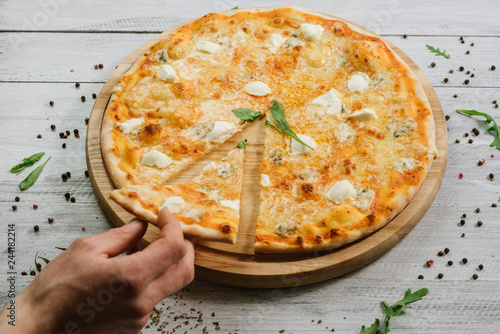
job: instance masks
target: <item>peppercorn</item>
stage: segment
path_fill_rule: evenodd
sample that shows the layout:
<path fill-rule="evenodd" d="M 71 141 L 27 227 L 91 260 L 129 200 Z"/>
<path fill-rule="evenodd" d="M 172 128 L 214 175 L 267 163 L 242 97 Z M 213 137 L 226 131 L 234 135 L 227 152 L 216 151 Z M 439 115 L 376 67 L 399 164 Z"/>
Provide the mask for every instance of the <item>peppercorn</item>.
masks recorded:
<path fill-rule="evenodd" d="M 494 179 L 494 174 L 492 173 L 491 172 L 488 176 L 491 181 Z"/>
<path fill-rule="evenodd" d="M 459 69 L 459 71 L 464 71 L 464 67 L 462 66 L 460 66 Z"/>
<path fill-rule="evenodd" d="M 464 44 L 466 42 L 463 40 L 462 39 L 461 44 Z"/>
<path fill-rule="evenodd" d="M 69 136 L 71 132 L 68 130 L 65 131 L 65 132 L 67 136 Z"/>
<path fill-rule="evenodd" d="M 85 102 L 86 99 L 85 96 L 81 96 L 81 101 L 84 102 Z"/>
<path fill-rule="evenodd" d="M 472 144 L 473 142 L 472 138 L 471 140 L 470 138 L 468 141 L 469 144 Z"/>
<path fill-rule="evenodd" d="M 20 273 L 22 274 L 21 275 L 25 276 L 28 274 L 26 273 L 28 272 L 24 271 Z"/>
<path fill-rule="evenodd" d="M 406 39 L 407 37 L 406 33 L 405 35 L 404 33 L 403 38 Z"/>
<path fill-rule="evenodd" d="M 423 275 L 419 275 L 418 278 L 419 279 L 424 279 L 424 276 Z"/>
<path fill-rule="evenodd" d="M 462 179 L 464 175 L 462 174 L 464 173 L 459 173 L 459 179 Z"/>
<path fill-rule="evenodd" d="M 469 133 L 464 133 L 464 137 L 468 137 L 469 135 Z"/>
<path fill-rule="evenodd" d="M 67 148 L 66 147 L 66 143 L 63 143 L 62 146 L 63 149 Z"/>
<path fill-rule="evenodd" d="M 466 85 L 468 85 L 470 81 L 467 79 L 464 81 L 465 86 Z"/>
<path fill-rule="evenodd" d="M 30 273 L 31 276 L 35 276 L 36 274 L 37 273 L 33 270 L 31 270 Z"/>
<path fill-rule="evenodd" d="M 492 206 L 493 207 L 497 207 L 497 204 L 496 203 L 492 203 L 491 207 Z"/>
<path fill-rule="evenodd" d="M 33 208 L 36 209 L 38 209 L 38 205 L 37 204 L 33 204 Z"/>
<path fill-rule="evenodd" d="M 477 226 L 480 227 L 484 224 L 483 223 L 482 221 L 477 221 Z"/>
<path fill-rule="evenodd" d="M 55 130 L 56 129 L 56 125 L 55 124 L 51 124 L 50 128 L 51 126 L 51 130 Z"/>
<path fill-rule="evenodd" d="M 17 209 L 17 205 L 13 205 L 12 208 L 13 211 L 16 211 Z"/>
<path fill-rule="evenodd" d="M 441 257 L 445 255 L 444 254 L 443 251 L 440 251 L 436 254 Z"/>
<path fill-rule="evenodd" d="M 482 264 L 478 264 L 480 265 L 478 266 L 479 270 L 483 270 L 484 266 Z"/>
<path fill-rule="evenodd" d="M 460 140 L 459 139 L 455 139 L 455 143 L 460 143 Z"/>
<path fill-rule="evenodd" d="M 450 72 L 448 73 L 454 73 L 454 70 L 452 69 L 448 71 Z"/>
<path fill-rule="evenodd" d="M 75 197 L 71 197 L 70 201 L 73 203 L 76 201 Z"/>
<path fill-rule="evenodd" d="M 447 121 L 450 119 L 450 115 L 446 115 L 445 118 L 446 122 Z"/>
<path fill-rule="evenodd" d="M 59 135 L 61 137 L 59 138 L 64 138 L 65 136 L 66 135 L 62 132 L 61 131 Z"/>
<path fill-rule="evenodd" d="M 479 279 L 478 278 L 478 275 L 477 274 L 473 274 L 472 278 L 475 280 Z"/>
<path fill-rule="evenodd" d="M 66 182 L 68 178 L 66 174 L 62 173 L 64 174 L 61 174 L 61 175 L 63 182 Z"/>
<path fill-rule="evenodd" d="M 459 96 L 456 94 L 454 94 L 453 97 L 456 98 Z"/>
<path fill-rule="evenodd" d="M 51 225 L 54 221 L 54 218 L 48 218 L 48 221 Z"/>
<path fill-rule="evenodd" d="M 99 64 L 98 66 L 101 70 L 103 68 L 103 64 Z"/>
<path fill-rule="evenodd" d="M 68 200 L 70 199 L 70 193 L 66 192 L 68 193 L 64 193 L 66 194 L 64 195 L 67 201 Z"/>
<path fill-rule="evenodd" d="M 474 43 L 471 43 L 470 46 L 474 46 Z"/>
<path fill-rule="evenodd" d="M 19 196 L 16 196 L 15 199 L 16 202 L 19 202 L 20 200 Z"/>
<path fill-rule="evenodd" d="M 447 266 L 452 266 L 453 265 L 453 261 L 449 260 L 447 264 L 449 265 Z"/>
<path fill-rule="evenodd" d="M 477 128 L 473 128 L 472 131 L 474 134 L 474 135 L 478 136 L 480 133 L 478 129 Z"/>
<path fill-rule="evenodd" d="M 85 124 L 88 125 L 89 119 L 90 118 L 85 118 Z"/>
<path fill-rule="evenodd" d="M 37 225 L 34 226 L 34 231 L 37 232 L 39 231 L 39 226 Z"/>
<path fill-rule="evenodd" d="M 93 100 L 94 98 L 95 100 L 97 96 L 94 92 L 92 95 Z"/>
<path fill-rule="evenodd" d="M 476 208 L 475 212 L 478 213 L 480 212 L 480 208 Z"/>
<path fill-rule="evenodd" d="M 52 106 L 54 105 L 54 101 L 49 101 L 49 105 Z"/>
<path fill-rule="evenodd" d="M 470 55 L 470 51 L 466 51 L 467 56 L 469 53 Z"/>
<path fill-rule="evenodd" d="M 448 83 L 449 79 L 448 78 L 444 78 L 444 82 L 447 83 Z"/>
<path fill-rule="evenodd" d="M 70 178 L 71 177 L 71 173 L 69 172 L 70 171 L 66 172 L 67 177 Z"/>
<path fill-rule="evenodd" d="M 493 65 L 491 67 L 492 72 L 493 71 L 497 68 Z"/>
<path fill-rule="evenodd" d="M 471 78 L 475 76 L 475 74 L 473 72 L 470 76 Z"/>
<path fill-rule="evenodd" d="M 433 61 L 431 64 L 431 68 L 432 66 L 434 68 L 436 65 L 435 61 L 434 63 Z"/>
<path fill-rule="evenodd" d="M 467 75 L 470 74 L 470 70 L 469 69 L 466 73 Z"/>
<path fill-rule="evenodd" d="M 461 40 L 464 40 L 464 37 L 462 36 L 461 35 L 459 39 Z"/>
<path fill-rule="evenodd" d="M 439 279 L 442 279 L 444 275 L 441 273 L 439 273 L 438 276 Z"/>
<path fill-rule="evenodd" d="M 451 251 L 450 250 L 449 248 L 445 248 L 444 251 L 445 254 L 447 254 Z"/>
<path fill-rule="evenodd" d="M 492 104 L 496 104 L 497 102 L 497 100 L 493 100 L 492 103 Z"/>
<path fill-rule="evenodd" d="M 465 233 L 462 233 L 461 238 L 464 238 L 465 237 Z"/>
<path fill-rule="evenodd" d="M 463 264 L 465 264 L 469 261 L 468 260 L 467 258 L 463 258 L 462 261 Z"/>
<path fill-rule="evenodd" d="M 76 82 L 75 85 L 76 88 L 79 88 L 80 87 L 80 83 Z"/>
<path fill-rule="evenodd" d="M 463 213 L 462 216 L 462 218 L 466 218 L 467 217 L 466 213 Z"/>
<path fill-rule="evenodd" d="M 40 135 L 39 133 L 37 136 L 38 139 L 41 139 L 42 137 L 41 133 Z"/>
<path fill-rule="evenodd" d="M 89 177 L 89 173 L 88 170 L 87 171 L 86 169 L 84 173 L 86 177 Z"/>
<path fill-rule="evenodd" d="M 479 160 L 477 164 L 478 166 L 482 166 L 485 162 L 485 160 L 483 159 L 481 160 Z"/>
<path fill-rule="evenodd" d="M 465 223 L 465 220 L 463 219 L 461 221 L 460 219 L 460 224 L 462 227 Z"/>
<path fill-rule="evenodd" d="M 82 227 L 82 232 L 85 232 L 86 231 L 85 227 Z"/>
<path fill-rule="evenodd" d="M 434 261 L 433 260 L 430 260 L 426 261 L 426 263 L 427 267 L 431 267 L 434 263 Z"/>
<path fill-rule="evenodd" d="M 94 64 L 94 69 L 97 70 L 98 68 L 98 64 L 96 64 L 95 66 Z"/>
<path fill-rule="evenodd" d="M 495 103 L 494 108 L 498 108 L 498 104 L 496 104 Z"/>

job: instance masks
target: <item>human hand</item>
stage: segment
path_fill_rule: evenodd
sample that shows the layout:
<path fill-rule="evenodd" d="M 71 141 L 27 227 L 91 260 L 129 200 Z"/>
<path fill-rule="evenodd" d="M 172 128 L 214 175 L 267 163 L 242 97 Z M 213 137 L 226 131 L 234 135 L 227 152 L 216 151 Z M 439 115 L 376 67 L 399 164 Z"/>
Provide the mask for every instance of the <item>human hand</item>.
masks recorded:
<path fill-rule="evenodd" d="M 161 237 L 142 251 L 138 251 L 138 243 L 147 229 L 147 223 L 137 220 L 133 220 L 125 226 L 113 229 L 98 235 L 83 237 L 76 240 L 60 255 L 50 262 L 24 291 L 15 298 L 17 319 L 16 324 L 17 333 L 80 333 L 105 334 L 124 333 L 138 333 L 146 323 L 154 306 L 164 298 L 190 283 L 194 277 L 194 249 L 192 243 L 184 238 L 179 224 L 175 217 L 166 210 L 161 210 L 158 219 L 158 225 L 161 229 Z M 124 252 L 128 252 L 125 256 L 115 257 Z M 2 322 L 9 319 L 2 315 Z"/>

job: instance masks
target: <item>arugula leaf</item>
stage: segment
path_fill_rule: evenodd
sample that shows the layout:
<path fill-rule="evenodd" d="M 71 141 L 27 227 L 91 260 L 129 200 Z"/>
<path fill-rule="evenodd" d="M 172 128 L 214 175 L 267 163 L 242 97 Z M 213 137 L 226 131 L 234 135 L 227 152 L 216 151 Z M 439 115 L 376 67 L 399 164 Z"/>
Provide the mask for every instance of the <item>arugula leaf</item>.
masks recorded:
<path fill-rule="evenodd" d="M 21 182 L 19 186 L 20 190 L 25 190 L 32 186 L 36 181 L 43 170 L 44 167 L 48 162 L 51 158 L 50 156 L 43 164 L 39 166 L 32 172 Z"/>
<path fill-rule="evenodd" d="M 276 124 L 276 125 L 266 120 L 265 125 L 271 126 L 278 131 L 286 134 L 312 150 L 314 150 L 314 148 L 308 145 L 299 138 L 295 133 L 289 126 L 286 120 L 284 111 L 283 110 L 282 104 L 277 101 L 278 100 L 273 99 L 273 104 L 270 109 L 272 118 Z"/>
<path fill-rule="evenodd" d="M 442 56 L 448 59 L 450 58 L 450 55 L 448 54 L 446 54 L 446 50 L 442 51 L 440 51 L 438 47 L 436 50 L 433 46 L 427 45 L 426 46 L 433 54 L 434 52 L 436 56 Z"/>
<path fill-rule="evenodd" d="M 247 139 L 245 139 L 241 141 L 236 147 L 237 148 L 243 149 L 245 148 L 245 144 L 247 141 Z"/>
<path fill-rule="evenodd" d="M 390 307 L 387 302 L 383 301 L 380 303 L 383 305 L 385 313 L 386 314 L 383 323 L 383 333 L 386 334 L 390 332 L 389 325 L 390 318 L 402 314 L 403 310 L 406 305 L 422 299 L 429 291 L 427 288 L 423 288 L 411 294 L 411 289 L 407 290 L 402 300 L 399 301 Z M 374 323 L 367 330 L 363 324 L 361 329 L 360 334 L 378 334 L 380 327 L 380 321 L 377 317 Z"/>
<path fill-rule="evenodd" d="M 367 329 L 366 330 L 364 325 L 363 325 L 359 334 L 377 334 L 380 324 L 380 320 L 377 318 L 376 318 L 374 323 Z"/>
<path fill-rule="evenodd" d="M 403 308 L 408 304 L 422 299 L 429 291 L 427 288 L 423 288 L 411 294 L 411 289 L 407 290 L 405 294 L 403 299 L 397 302 L 393 305 L 389 307 L 385 301 L 382 301 L 382 303 L 385 308 L 386 315 L 384 319 L 384 334 L 386 334 L 390 332 L 389 326 L 389 322 L 391 317 L 400 315 L 403 311 Z"/>
<path fill-rule="evenodd" d="M 13 173 L 17 173 L 29 166 L 31 166 L 36 162 L 41 159 L 41 157 L 46 153 L 44 152 L 39 152 L 27 158 L 24 158 L 22 162 L 19 164 L 11 168 L 10 172 Z"/>
<path fill-rule="evenodd" d="M 260 111 L 256 111 L 252 109 L 246 108 L 240 108 L 238 109 L 232 109 L 232 111 L 235 115 L 237 117 L 243 120 L 244 121 L 251 122 L 258 118 L 262 116 L 262 114 Z"/>
<path fill-rule="evenodd" d="M 500 149 L 500 128 L 495 121 L 492 116 L 489 115 L 485 113 L 479 112 L 475 110 L 456 110 L 457 113 L 459 113 L 470 116 L 481 116 L 486 118 L 486 123 L 488 124 L 492 122 L 493 126 L 489 127 L 486 131 L 492 132 L 496 132 L 495 138 L 491 144 L 490 143 L 490 147 L 496 147 L 499 151 Z"/>

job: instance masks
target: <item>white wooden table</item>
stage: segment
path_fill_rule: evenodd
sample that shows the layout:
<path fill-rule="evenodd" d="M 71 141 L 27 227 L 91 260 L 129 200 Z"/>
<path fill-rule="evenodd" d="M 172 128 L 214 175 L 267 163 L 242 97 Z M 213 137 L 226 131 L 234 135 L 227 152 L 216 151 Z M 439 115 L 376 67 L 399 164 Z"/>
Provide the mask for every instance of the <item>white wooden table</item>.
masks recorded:
<path fill-rule="evenodd" d="M 205 326 L 208 332 L 239 333 L 325 333 L 335 329 L 335 333 L 359 333 L 361 325 L 370 325 L 376 317 L 384 317 L 379 302 L 384 299 L 391 304 L 402 297 L 406 289 L 430 288 L 429 294 L 404 315 L 391 320 L 392 333 L 499 333 L 500 322 L 500 207 L 492 207 L 493 202 L 500 205 L 500 152 L 489 145 L 493 140 L 482 121 L 456 114 L 454 109 L 473 109 L 489 113 L 500 121 L 500 109 L 495 109 L 492 100 L 500 100 L 500 8 L 497 1 L 405 1 L 401 0 L 353 1 L 312 0 L 291 2 L 298 5 L 339 16 L 362 25 L 384 36 L 412 58 L 430 79 L 449 118 L 449 153 L 447 170 L 440 190 L 434 202 L 420 223 L 399 244 L 377 260 L 358 270 L 339 278 L 308 286 L 270 290 L 233 288 L 196 280 L 186 289 L 164 300 L 157 308 L 163 309 L 160 324 L 166 322 L 164 332 L 202 333 Z M 101 233 L 112 227 L 96 200 L 89 179 L 85 177 L 85 118 L 89 116 L 93 104 L 92 93 L 97 93 L 117 65 L 136 49 L 157 34 L 175 25 L 211 12 L 239 8 L 283 4 L 283 2 L 222 0 L 210 2 L 201 0 L 179 1 L 151 0 L 138 3 L 133 1 L 0 0 L 0 249 L 3 261 L 0 266 L 0 305 L 8 302 L 7 234 L 8 224 L 14 224 L 16 233 L 16 292 L 22 291 L 34 278 L 28 273 L 35 268 L 35 254 L 51 259 L 61 252 L 54 247 L 65 247 L 79 236 Z M 35 186 L 21 194 L 17 185 L 30 171 L 16 175 L 9 173 L 10 168 L 23 158 L 40 151 L 52 158 Z M 426 48 L 426 43 L 451 53 L 451 59 L 433 56 Z M 59 139 L 59 131 L 79 129 L 82 138 Z M 66 183 L 62 181 L 61 174 L 69 171 L 72 176 Z M 65 200 L 66 191 L 76 198 L 75 204 Z M 157 333 L 157 326 L 151 325 L 143 333 Z M 449 247 L 450 252 L 441 258 L 436 253 Z M 471 134 L 475 126 L 481 131 L 479 137 Z M 467 214 L 464 227 L 459 224 L 463 213 Z M 431 259 L 436 263 L 428 269 L 425 264 Z M 105 68 L 94 70 L 94 64 L 103 64 Z M 491 172 L 497 177 L 492 181 L 487 178 Z M 486 160 L 483 166 L 477 166 L 480 159 Z M 56 131 L 51 131 L 50 124 L 56 124 Z M 472 78 L 465 71 L 476 74 Z M 36 233 L 33 225 L 40 225 Z M 202 312 L 202 321 L 196 321 Z"/>

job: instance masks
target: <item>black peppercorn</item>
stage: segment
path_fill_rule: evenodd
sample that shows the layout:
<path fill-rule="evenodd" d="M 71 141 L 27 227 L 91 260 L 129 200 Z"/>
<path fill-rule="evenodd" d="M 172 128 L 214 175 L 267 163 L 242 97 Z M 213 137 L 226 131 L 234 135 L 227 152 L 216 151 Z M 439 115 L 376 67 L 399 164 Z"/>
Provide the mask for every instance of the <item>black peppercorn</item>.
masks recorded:
<path fill-rule="evenodd" d="M 444 255 L 443 251 L 439 251 L 437 254 L 437 256 L 441 256 L 440 257 L 444 256 Z"/>
<path fill-rule="evenodd" d="M 19 196 L 16 196 L 15 199 L 16 202 L 19 202 L 20 200 Z"/>
<path fill-rule="evenodd" d="M 71 197 L 70 201 L 73 203 L 76 201 L 75 197 Z"/>
<path fill-rule="evenodd" d="M 55 105 L 54 104 L 54 101 L 50 101 L 49 104 L 51 106 Z"/>
<path fill-rule="evenodd" d="M 66 174 L 63 174 L 61 175 L 63 182 L 67 181 L 68 178 Z"/>
<path fill-rule="evenodd" d="M 436 65 L 435 61 L 434 63 L 433 61 L 431 64 L 431 67 L 435 67 Z"/>
<path fill-rule="evenodd" d="M 76 82 L 75 85 L 76 88 L 79 88 L 80 87 L 80 83 Z"/>
<path fill-rule="evenodd" d="M 52 224 L 54 222 L 54 218 L 48 218 L 48 222 Z"/>
<path fill-rule="evenodd" d="M 480 212 L 480 208 L 476 208 L 475 212 L 478 213 Z"/>
<path fill-rule="evenodd" d="M 444 275 L 441 273 L 439 273 L 438 276 L 439 279 L 442 279 Z"/>
<path fill-rule="evenodd" d="M 464 238 L 465 237 L 465 233 L 462 233 L 461 236 L 461 238 Z"/>
<path fill-rule="evenodd" d="M 62 146 L 63 149 L 67 148 L 66 147 L 66 143 L 63 143 Z"/>
<path fill-rule="evenodd" d="M 16 211 L 17 209 L 17 205 L 13 205 L 12 208 L 13 211 Z"/>
<path fill-rule="evenodd" d="M 405 35 L 404 33 L 403 38 L 406 39 L 407 37 L 406 33 Z"/>
<path fill-rule="evenodd" d="M 478 264 L 480 265 L 478 266 L 479 270 L 483 270 L 484 266 L 482 264 Z"/>
<path fill-rule="evenodd" d="M 55 130 L 56 129 L 56 125 L 54 124 L 53 124 L 49 127 L 51 127 L 51 130 Z"/>
<path fill-rule="evenodd" d="M 449 266 L 452 266 L 453 265 L 453 261 L 449 260 L 448 263 Z"/>
<path fill-rule="evenodd" d="M 492 206 L 493 207 L 497 207 L 497 204 L 496 203 L 492 203 L 491 207 Z"/>
<path fill-rule="evenodd" d="M 465 220 L 461 219 L 463 220 L 460 220 L 460 224 L 462 227 L 465 223 Z"/>
<path fill-rule="evenodd" d="M 33 270 L 31 270 L 30 273 L 31 276 L 35 276 L 36 274 L 37 273 Z"/>
<path fill-rule="evenodd" d="M 478 129 L 477 128 L 473 128 L 472 131 L 474 134 L 474 135 L 478 136 L 480 133 Z"/>
<path fill-rule="evenodd" d="M 475 76 L 475 74 L 473 72 L 470 76 L 471 78 Z"/>
<path fill-rule="evenodd" d="M 479 279 L 478 278 L 478 275 L 477 274 L 473 274 L 472 278 L 475 280 Z"/>
<path fill-rule="evenodd" d="M 465 264 L 469 261 L 468 260 L 467 258 L 463 258 L 462 261 L 463 264 Z"/>
<path fill-rule="evenodd" d="M 104 67 L 103 64 L 99 64 L 98 67 L 101 69 Z"/>
<path fill-rule="evenodd" d="M 466 51 L 467 56 L 469 53 L 470 55 L 470 51 Z"/>
<path fill-rule="evenodd" d="M 88 125 L 89 119 L 90 118 L 85 118 L 85 124 Z"/>
<path fill-rule="evenodd" d="M 59 138 L 64 138 L 65 136 L 66 135 L 62 132 L 61 131 L 59 135 L 61 137 Z"/>
<path fill-rule="evenodd" d="M 463 213 L 461 217 L 464 218 L 468 217 L 467 216 L 466 213 Z"/>
<path fill-rule="evenodd" d="M 445 248 L 444 251 L 445 254 L 447 254 L 451 251 L 450 250 L 449 248 Z"/>
<path fill-rule="evenodd" d="M 496 66 L 492 65 L 491 68 L 491 69 L 493 72 L 496 68 Z"/>
<path fill-rule="evenodd" d="M 84 173 L 86 177 L 89 177 L 89 173 L 88 170 L 87 171 L 86 169 Z"/>
<path fill-rule="evenodd" d="M 418 278 L 419 279 L 424 279 L 424 276 L 423 275 L 419 275 Z"/>
<path fill-rule="evenodd" d="M 450 119 L 450 115 L 446 115 L 445 118 L 446 122 L 447 121 Z"/>
<path fill-rule="evenodd" d="M 470 138 L 468 141 L 469 144 L 472 144 L 473 142 L 472 138 L 471 140 Z"/>
<path fill-rule="evenodd" d="M 40 135 L 39 133 L 37 136 L 38 139 L 41 139 L 42 137 L 41 133 Z"/>
<path fill-rule="evenodd" d="M 64 195 L 67 201 L 68 200 L 70 199 L 70 193 L 66 192 L 68 193 L 64 193 L 66 194 Z"/>
<path fill-rule="evenodd" d="M 477 224 L 478 227 L 480 227 L 484 224 L 483 223 L 482 221 L 478 221 Z"/>
<path fill-rule="evenodd" d="M 66 171 L 67 178 L 70 178 L 71 177 L 71 173 L 68 171 L 67 173 Z"/>
<path fill-rule="evenodd" d="M 94 92 L 92 95 L 93 100 L 94 98 L 95 100 L 97 96 Z"/>
<path fill-rule="evenodd" d="M 34 226 L 34 231 L 37 232 L 39 231 L 39 226 L 37 225 Z"/>
<path fill-rule="evenodd" d="M 460 66 L 459 69 L 459 71 L 464 71 L 464 67 L 462 66 Z"/>
<path fill-rule="evenodd" d="M 447 83 L 448 83 L 449 79 L 448 78 L 444 78 L 444 82 Z"/>
<path fill-rule="evenodd" d="M 470 81 L 467 79 L 464 81 L 465 86 L 466 85 L 468 85 Z"/>
<path fill-rule="evenodd" d="M 24 271 L 20 273 L 22 274 L 21 275 L 25 276 L 28 274 L 26 273 L 28 272 Z"/>
<path fill-rule="evenodd" d="M 85 102 L 86 99 L 85 96 L 81 96 L 81 101 L 84 102 Z"/>
<path fill-rule="evenodd" d="M 460 143 L 460 140 L 459 139 L 455 139 L 455 143 Z"/>

